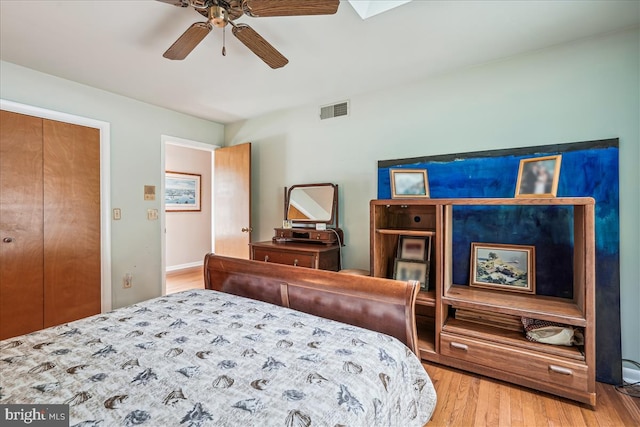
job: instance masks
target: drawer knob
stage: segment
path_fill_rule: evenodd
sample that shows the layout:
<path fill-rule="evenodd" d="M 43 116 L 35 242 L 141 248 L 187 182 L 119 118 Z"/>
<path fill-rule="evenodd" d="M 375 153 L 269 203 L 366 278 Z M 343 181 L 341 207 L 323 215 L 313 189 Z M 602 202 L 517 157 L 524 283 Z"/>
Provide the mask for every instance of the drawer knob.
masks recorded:
<path fill-rule="evenodd" d="M 294 259 L 293 267 L 294 266 L 298 266 L 298 261 L 299 263 L 298 259 Z"/>
<path fill-rule="evenodd" d="M 467 345 L 455 342 L 451 342 L 450 345 L 452 348 L 468 351 L 468 347 Z"/>
<path fill-rule="evenodd" d="M 264 262 L 268 262 L 269 258 L 269 255 L 265 255 Z"/>
<path fill-rule="evenodd" d="M 549 365 L 549 371 L 565 375 L 573 375 L 573 373 L 570 369 L 558 366 L 553 365 Z"/>

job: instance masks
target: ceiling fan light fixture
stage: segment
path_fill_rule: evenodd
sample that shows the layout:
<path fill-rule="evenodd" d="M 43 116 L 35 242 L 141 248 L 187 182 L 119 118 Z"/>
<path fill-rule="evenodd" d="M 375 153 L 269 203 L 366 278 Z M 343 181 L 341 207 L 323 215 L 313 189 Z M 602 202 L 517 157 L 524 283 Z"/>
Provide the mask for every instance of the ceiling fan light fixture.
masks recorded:
<path fill-rule="evenodd" d="M 210 20 L 213 26 L 219 28 L 223 28 L 229 23 L 229 17 L 228 12 L 224 7 L 219 6 L 209 8 Z"/>
<path fill-rule="evenodd" d="M 230 23 L 233 28 L 231 33 L 250 50 L 272 68 L 279 68 L 284 66 L 289 62 L 285 57 L 253 29 L 245 24 L 236 24 L 235 20 L 244 15 L 257 17 L 262 16 L 290 16 L 323 15 L 336 14 L 340 0 L 157 0 L 157 1 L 181 7 L 191 6 L 198 13 L 205 18 L 206 22 L 197 22 L 191 25 L 172 45 L 163 55 L 167 59 L 182 60 L 195 48 L 214 27 L 225 29 Z M 225 55 L 226 51 L 224 44 L 225 34 L 223 30 L 223 45 L 222 54 Z"/>

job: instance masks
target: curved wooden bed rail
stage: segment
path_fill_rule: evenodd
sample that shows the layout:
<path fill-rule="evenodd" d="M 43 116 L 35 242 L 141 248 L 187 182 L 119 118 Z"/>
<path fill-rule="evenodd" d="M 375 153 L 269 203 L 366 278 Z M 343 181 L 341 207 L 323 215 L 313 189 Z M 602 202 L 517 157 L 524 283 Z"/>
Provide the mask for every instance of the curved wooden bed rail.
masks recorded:
<path fill-rule="evenodd" d="M 204 279 L 206 288 L 263 301 L 387 334 L 397 338 L 418 355 L 416 326 L 415 321 L 415 300 L 419 290 L 419 283 L 414 281 L 405 282 L 388 279 L 353 275 L 321 270 L 219 256 L 211 253 L 205 256 L 204 265 Z"/>

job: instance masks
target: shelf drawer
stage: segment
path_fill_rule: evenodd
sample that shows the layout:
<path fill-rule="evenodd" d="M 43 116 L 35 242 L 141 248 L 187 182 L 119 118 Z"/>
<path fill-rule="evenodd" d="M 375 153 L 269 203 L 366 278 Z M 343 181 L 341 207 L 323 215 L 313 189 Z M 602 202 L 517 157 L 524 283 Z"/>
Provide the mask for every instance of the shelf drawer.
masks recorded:
<path fill-rule="evenodd" d="M 309 253 L 289 251 L 276 251 L 271 249 L 255 248 L 254 247 L 252 259 L 267 262 L 312 268 L 316 268 L 316 255 Z"/>
<path fill-rule="evenodd" d="M 526 377 L 539 383 L 549 383 L 579 391 L 588 391 L 588 370 L 587 365 L 566 359 L 545 355 L 522 349 L 501 345 L 480 340 L 471 339 L 452 334 L 442 333 L 440 337 L 440 351 L 443 356 L 455 358 L 467 362 L 501 370 L 514 375 L 514 382 L 518 383 L 517 377 Z"/>

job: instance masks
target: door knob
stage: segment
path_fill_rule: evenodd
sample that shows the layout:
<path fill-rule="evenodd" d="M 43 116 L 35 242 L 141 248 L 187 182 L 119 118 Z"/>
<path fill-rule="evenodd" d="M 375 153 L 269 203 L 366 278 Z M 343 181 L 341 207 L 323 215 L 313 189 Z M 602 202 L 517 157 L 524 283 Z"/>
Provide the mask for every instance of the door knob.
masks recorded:
<path fill-rule="evenodd" d="M 5 243 L 10 243 L 14 241 L 14 238 L 10 237 L 6 237 L 1 240 Z"/>
<path fill-rule="evenodd" d="M 243 232 L 251 232 L 252 230 L 252 228 L 250 227 L 244 227 L 240 230 Z"/>

